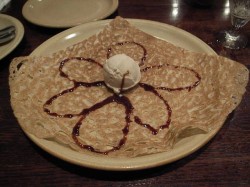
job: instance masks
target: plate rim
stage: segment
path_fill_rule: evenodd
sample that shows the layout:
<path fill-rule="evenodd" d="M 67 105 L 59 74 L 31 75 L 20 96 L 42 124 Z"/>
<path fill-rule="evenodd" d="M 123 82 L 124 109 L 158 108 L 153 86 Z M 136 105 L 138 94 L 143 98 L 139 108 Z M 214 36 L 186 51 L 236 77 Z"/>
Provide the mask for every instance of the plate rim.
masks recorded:
<path fill-rule="evenodd" d="M 8 49 L 4 54 L 0 55 L 0 60 L 1 60 L 11 53 L 20 43 L 22 40 L 24 36 L 25 31 L 24 28 L 23 24 L 17 19 L 16 18 L 6 14 L 0 14 L 0 18 L 3 18 L 8 20 L 15 26 L 16 30 L 16 35 L 14 39 L 7 44 L 5 45 L 10 45 L 9 51 Z"/>
<path fill-rule="evenodd" d="M 83 162 L 80 160 L 73 160 L 68 157 L 63 155 L 64 154 L 60 154 L 52 149 L 48 149 L 44 144 L 48 142 L 55 144 L 57 145 L 55 146 L 61 146 L 61 145 L 55 142 L 50 142 L 49 140 L 41 139 L 38 138 L 31 134 L 27 132 L 21 127 L 25 135 L 37 146 L 44 151 L 52 156 L 56 157 L 56 158 L 74 165 L 87 168 L 106 171 L 136 171 L 155 168 L 158 167 L 169 164 L 184 158 L 194 153 L 203 147 L 215 137 L 221 128 L 222 126 L 206 134 L 207 135 L 203 142 L 189 151 L 184 154 L 178 156 L 167 160 L 162 160 L 157 162 L 144 165 L 140 164 L 139 165 L 123 164 L 116 166 L 118 165 L 111 165 L 113 166 L 103 164 L 103 165 L 92 164 L 92 162 Z M 123 162 L 124 158 L 110 158 L 117 161 Z M 163 152 L 159 153 L 154 153 L 157 155 L 166 155 L 164 154 L 168 152 Z M 153 157 L 153 153 L 152 155 L 148 155 L 142 156 L 141 157 Z M 129 159 L 133 160 L 135 159 L 139 159 L 139 157 L 135 157 L 137 158 L 126 158 L 125 159 Z M 87 155 L 90 159 L 93 155 Z M 103 161 L 105 160 L 101 157 L 99 158 Z M 223 125 L 225 122 L 224 120 Z"/>
<path fill-rule="evenodd" d="M 35 25 L 44 27 L 53 28 L 69 28 L 74 27 L 78 25 L 84 24 L 89 22 L 101 20 L 109 16 L 115 12 L 118 8 L 119 4 L 119 0 L 110 0 L 112 1 L 112 5 L 109 10 L 109 11 L 105 12 L 107 13 L 100 16 L 95 18 L 95 19 L 83 22 L 81 22 L 77 24 L 69 24 L 61 25 L 63 24 L 55 25 L 46 23 L 37 21 L 37 19 L 33 19 L 33 17 L 30 17 L 29 14 L 27 14 L 29 3 L 32 1 L 39 1 L 37 0 L 27 0 L 23 6 L 22 9 L 22 14 L 25 19 L 29 22 Z"/>
<path fill-rule="evenodd" d="M 61 153 L 59 153 L 55 150 L 46 148 L 46 142 L 51 143 L 50 140 L 40 139 L 31 134 L 27 132 L 22 128 L 24 132 L 35 144 L 46 152 L 62 160 L 70 163 L 76 165 L 88 168 L 110 171 L 130 171 L 147 169 L 156 167 L 168 164 L 181 159 L 193 153 L 202 147 L 210 141 L 218 132 L 222 126 L 213 130 L 207 133 L 203 139 L 202 143 L 199 142 L 199 144 L 194 146 L 191 150 L 185 151 L 185 154 L 181 154 L 170 159 L 164 159 L 160 161 L 154 163 L 134 165 L 123 165 L 125 164 L 118 165 L 94 164 L 90 162 L 84 162 L 81 160 L 73 160 Z M 29 56 L 34 56 L 39 55 L 43 46 L 45 46 L 54 40 L 56 40 L 61 37 L 61 38 L 65 35 L 69 33 L 79 29 L 82 27 L 86 27 L 90 25 L 97 24 L 102 24 L 104 25 L 111 21 L 111 20 L 103 20 L 95 22 L 86 23 L 66 30 L 61 32 L 45 41 L 32 52 Z M 168 24 L 163 23 L 155 21 L 140 19 L 125 19 L 132 22 L 133 25 L 136 22 L 144 22 L 145 24 L 150 23 L 162 26 L 168 28 L 176 29 L 185 35 L 194 37 L 199 43 L 200 41 L 202 45 L 206 45 L 207 47 L 206 49 L 212 53 L 210 54 L 217 54 L 214 50 L 199 38 L 186 31 Z M 152 157 L 155 155 L 161 155 L 165 156 L 169 152 L 161 152 L 163 153 L 158 153 L 151 155 L 147 155 L 142 157 Z M 126 159 L 134 160 L 139 159 L 139 157 L 134 158 L 128 158 Z M 222 125 L 225 122 L 226 118 L 224 118 Z M 60 146 L 62 146 L 52 141 L 52 144 L 54 143 Z M 121 160 L 121 158 L 117 158 L 116 160 Z M 92 156 L 86 155 L 90 157 Z"/>
<path fill-rule="evenodd" d="M 175 30 L 179 32 L 188 37 L 194 38 L 196 42 L 201 43 L 203 47 L 205 47 L 206 53 L 214 55 L 217 55 L 217 53 L 207 44 L 202 40 L 196 36 L 182 29 L 169 24 L 151 20 L 141 19 L 125 18 L 125 19 L 133 24 L 139 23 L 140 22 L 141 23 L 154 25 L 162 27 L 168 30 L 169 29 Z M 45 45 L 51 42 L 52 41 L 57 39 L 64 35 L 73 31 L 77 31 L 78 30 L 82 27 L 89 27 L 101 24 L 102 25 L 107 25 L 112 19 L 106 19 L 104 20 L 100 20 L 93 22 L 89 22 L 72 27 L 65 30 L 53 36 L 45 41 L 33 50 L 30 54 L 31 55 L 37 55 L 35 54 L 40 52 L 44 45 Z"/>

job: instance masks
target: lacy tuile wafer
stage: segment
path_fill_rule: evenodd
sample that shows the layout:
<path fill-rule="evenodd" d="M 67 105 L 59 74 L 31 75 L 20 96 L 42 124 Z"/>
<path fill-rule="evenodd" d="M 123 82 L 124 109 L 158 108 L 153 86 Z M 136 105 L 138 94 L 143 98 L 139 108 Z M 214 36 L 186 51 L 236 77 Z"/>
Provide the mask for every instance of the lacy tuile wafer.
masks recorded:
<path fill-rule="evenodd" d="M 47 57 L 18 57 L 11 62 L 9 80 L 12 108 L 19 123 L 23 129 L 39 138 L 55 141 L 63 145 L 84 153 L 115 157 L 134 157 L 168 151 L 173 147 L 181 133 L 188 129 L 199 129 L 205 133 L 221 127 L 227 117 L 236 107 L 240 103 L 248 81 L 249 72 L 245 66 L 239 63 L 220 56 L 191 52 L 145 33 L 133 26 L 123 18 L 118 17 L 113 20 L 103 30 L 87 39 Z M 117 54 L 126 54 L 139 64 L 141 71 L 141 80 L 136 86 L 119 94 L 115 93 L 105 85 L 103 74 L 103 67 L 107 59 Z"/>

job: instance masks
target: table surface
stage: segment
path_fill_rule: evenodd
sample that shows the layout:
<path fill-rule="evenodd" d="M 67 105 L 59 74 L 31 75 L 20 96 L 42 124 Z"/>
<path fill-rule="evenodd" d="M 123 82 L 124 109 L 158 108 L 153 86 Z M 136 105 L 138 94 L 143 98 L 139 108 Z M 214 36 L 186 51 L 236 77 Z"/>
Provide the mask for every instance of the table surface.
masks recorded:
<path fill-rule="evenodd" d="M 21 21 L 25 29 L 25 34 L 23 40 L 13 52 L 0 61 L 0 163 L 0 186 L 102 186 L 250 186 L 250 96 L 250 88 L 248 84 L 246 93 L 241 103 L 234 112 L 231 113 L 219 133 L 206 145 L 194 153 L 182 159 L 170 164 L 146 170 L 125 172 L 102 171 L 76 166 L 56 158 L 42 150 L 26 137 L 20 128 L 14 116 L 10 105 L 10 101 L 8 81 L 8 70 L 10 62 L 14 57 L 28 55 L 42 43 L 65 29 L 55 29 L 36 26 L 26 21 L 22 15 L 22 7 L 27 0 L 13 0 L 1 13 L 13 16 Z M 250 42 L 245 49 L 239 50 L 229 50 L 216 45 L 215 38 L 218 31 L 226 29 L 230 27 L 230 18 L 228 4 L 227 0 L 216 1 L 210 6 L 199 6 L 183 0 L 120 0 L 118 10 L 107 18 L 113 18 L 118 15 L 127 18 L 132 18 L 152 20 L 172 25 L 185 30 L 198 37 L 208 44 L 219 54 L 240 62 L 250 68 Z M 241 30 L 250 38 L 250 23 Z"/>

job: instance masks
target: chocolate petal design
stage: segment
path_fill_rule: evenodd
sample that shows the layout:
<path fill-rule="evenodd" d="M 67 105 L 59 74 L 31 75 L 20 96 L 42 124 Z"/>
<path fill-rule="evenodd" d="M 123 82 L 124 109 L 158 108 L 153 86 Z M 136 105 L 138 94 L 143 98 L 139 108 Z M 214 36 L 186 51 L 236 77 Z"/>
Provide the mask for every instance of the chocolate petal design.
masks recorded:
<path fill-rule="evenodd" d="M 81 76 L 80 68 L 89 68 L 93 67 L 97 70 L 96 66 L 100 67 L 99 69 L 102 70 L 102 65 L 93 59 L 81 57 L 71 57 L 61 61 L 59 67 L 60 76 L 65 78 L 72 82 L 74 86 L 66 89 L 58 93 L 51 97 L 44 103 L 43 108 L 46 113 L 52 116 L 57 117 L 66 118 L 70 118 L 81 115 L 80 113 L 82 109 L 87 108 L 98 102 L 108 96 L 104 94 L 99 87 L 105 88 L 104 81 L 98 81 L 90 82 L 90 80 L 85 80 L 85 82 L 78 80 L 85 76 Z M 70 77 L 69 73 L 73 74 L 72 71 L 74 71 L 74 76 L 78 75 L 79 76 L 74 78 Z M 72 67 L 65 67 L 66 64 L 72 65 Z M 101 90 L 94 91 L 99 88 Z M 78 98 L 77 100 L 74 98 Z M 83 93 L 85 94 L 80 94 Z M 86 96 L 87 93 L 87 98 Z"/>
<path fill-rule="evenodd" d="M 143 83 L 139 83 L 139 85 L 144 91 L 148 92 L 148 94 L 152 94 L 156 97 L 150 97 L 143 93 L 143 97 L 138 97 L 138 93 L 136 93 L 134 99 L 132 94 L 130 95 L 130 99 L 132 102 L 134 108 L 134 115 L 135 113 L 134 121 L 138 124 L 144 127 L 148 130 L 152 132 L 153 136 L 154 135 L 158 134 L 159 130 L 161 130 L 169 127 L 171 121 L 171 117 L 172 111 L 170 106 L 166 100 L 160 95 L 154 87 L 148 84 Z M 160 124 L 154 124 L 154 120 L 153 119 L 157 119 L 163 122 Z M 146 122 L 142 120 L 146 118 L 147 119 L 152 119 L 152 120 L 153 121 L 148 121 Z M 141 109 L 143 106 L 143 110 L 139 109 L 137 111 L 137 102 Z M 156 103 L 154 108 L 150 107 L 153 102 Z"/>
<path fill-rule="evenodd" d="M 115 94 L 107 98 L 89 108 L 85 109 L 81 112 L 81 117 L 74 127 L 72 133 L 72 137 L 77 145 L 82 149 L 86 149 L 92 152 L 104 154 L 118 150 L 125 144 L 129 130 L 130 122 L 131 122 L 130 118 L 133 108 L 129 100 L 124 96 L 119 96 Z M 95 111 L 102 110 L 100 113 L 104 116 L 96 116 Z M 111 116 L 108 119 L 106 115 Z M 101 130 L 98 129 L 102 126 Z"/>
<path fill-rule="evenodd" d="M 106 92 L 106 88 L 103 84 L 103 86 L 95 86 L 91 87 L 82 85 L 79 83 L 77 83 L 72 87 L 64 90 L 48 99 L 43 106 L 43 109 L 48 115 L 56 117 L 66 118 L 70 118 L 80 116 L 83 109 L 88 108 L 104 99 L 109 96 L 110 96 L 110 92 Z"/>
<path fill-rule="evenodd" d="M 67 58 L 61 61 L 59 67 L 60 75 L 71 81 L 78 82 L 83 82 L 87 85 L 88 83 L 95 82 L 99 80 L 103 80 L 102 73 L 103 69 L 102 71 L 103 66 L 98 62 L 95 60 L 90 58 L 78 57 L 69 57 L 71 58 Z M 84 74 L 81 72 L 85 72 Z"/>
<path fill-rule="evenodd" d="M 144 82 L 153 86 L 157 89 L 161 90 L 165 90 L 170 92 L 173 91 L 178 91 L 187 90 L 189 91 L 199 85 L 200 81 L 201 81 L 201 77 L 195 70 L 185 67 L 172 65 L 168 64 L 163 64 L 165 65 L 158 65 L 147 67 L 141 70 L 142 74 L 142 78 L 141 82 Z M 147 76 L 143 76 L 146 72 Z M 153 76 L 156 75 L 158 76 Z"/>

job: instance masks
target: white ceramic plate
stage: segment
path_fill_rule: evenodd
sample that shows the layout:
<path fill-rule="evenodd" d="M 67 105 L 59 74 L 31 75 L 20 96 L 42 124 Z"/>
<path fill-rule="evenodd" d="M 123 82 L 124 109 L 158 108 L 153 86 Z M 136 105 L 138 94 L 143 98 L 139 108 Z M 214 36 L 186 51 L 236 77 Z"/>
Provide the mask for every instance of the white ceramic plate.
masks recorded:
<path fill-rule="evenodd" d="M 217 129 L 207 134 L 201 134 L 185 138 L 178 142 L 171 151 L 134 158 L 123 159 L 96 156 L 96 157 L 85 155 L 51 141 L 40 139 L 26 132 L 33 142 L 49 153 L 61 159 L 77 165 L 92 168 L 106 170 L 136 170 L 150 168 L 158 166 L 172 162 L 182 158 L 192 153 L 204 145 L 217 133 L 219 129 Z M 190 50 L 200 52 L 204 52 L 210 54 L 216 54 L 209 46 L 196 37 L 187 32 L 172 26 L 161 23 L 144 20 L 128 19 L 131 23 L 140 29 L 155 36 Z M 32 52 L 30 56 L 49 55 L 58 50 L 66 48 L 66 47 L 85 39 L 101 30 L 104 26 L 108 24 L 110 20 L 105 20 L 85 24 L 69 29 L 49 39 Z"/>
<path fill-rule="evenodd" d="M 117 9 L 118 5 L 118 0 L 29 0 L 23 5 L 22 13 L 25 19 L 34 24 L 47 27 L 62 28 L 66 28 L 93 21 L 99 20 L 104 18 L 110 15 Z"/>
<path fill-rule="evenodd" d="M 24 33 L 24 28 L 20 21 L 15 18 L 4 14 L 0 14 L 0 29 L 2 29 L 6 27 L 11 25 L 15 26 L 16 30 L 16 32 L 15 30 L 16 35 L 14 39 L 8 43 L 4 45 L 0 45 L 0 60 L 2 59 L 14 50 L 21 41 L 23 37 Z"/>

